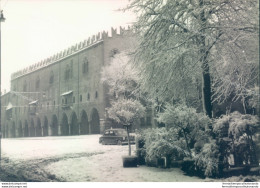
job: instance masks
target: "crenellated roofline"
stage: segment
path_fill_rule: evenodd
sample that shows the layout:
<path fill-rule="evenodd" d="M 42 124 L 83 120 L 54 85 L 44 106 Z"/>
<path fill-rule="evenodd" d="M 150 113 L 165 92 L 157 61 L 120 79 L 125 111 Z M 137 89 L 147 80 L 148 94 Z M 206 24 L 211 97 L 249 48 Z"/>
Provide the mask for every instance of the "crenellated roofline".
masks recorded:
<path fill-rule="evenodd" d="M 34 64 L 27 67 L 23 69 L 13 73 L 11 76 L 11 80 L 13 80 L 17 78 L 25 75 L 40 69 L 56 62 L 60 60 L 70 56 L 76 53 L 92 46 L 98 43 L 107 39 L 108 38 L 112 38 L 116 36 L 121 36 L 128 35 L 133 33 L 133 30 L 132 30 L 129 25 L 126 29 L 122 27 L 121 26 L 118 33 L 117 29 L 112 27 L 111 32 L 110 36 L 109 33 L 105 31 L 99 33 L 90 37 L 89 38 L 70 47 L 54 55 Z"/>

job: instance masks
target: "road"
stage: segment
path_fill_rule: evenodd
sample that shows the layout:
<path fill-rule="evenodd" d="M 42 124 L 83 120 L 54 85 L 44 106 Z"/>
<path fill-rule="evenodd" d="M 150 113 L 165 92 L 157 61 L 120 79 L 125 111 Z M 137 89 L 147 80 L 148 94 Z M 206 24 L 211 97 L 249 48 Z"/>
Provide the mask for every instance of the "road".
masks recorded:
<path fill-rule="evenodd" d="M 5 181 L 50 182 L 48 181 L 59 182 L 191 182 L 210 181 L 210 179 L 201 179 L 197 177 L 191 177 L 184 175 L 182 171 L 176 168 L 166 169 L 142 166 L 135 168 L 123 168 L 122 163 L 122 156 L 127 155 L 128 153 L 128 146 L 106 145 L 102 145 L 97 142 L 100 135 L 85 135 L 83 136 L 53 137 L 16 138 L 12 139 L 2 139 L 2 171 L 0 175 L 0 180 Z M 133 155 L 135 149 L 135 145 L 132 145 Z"/>

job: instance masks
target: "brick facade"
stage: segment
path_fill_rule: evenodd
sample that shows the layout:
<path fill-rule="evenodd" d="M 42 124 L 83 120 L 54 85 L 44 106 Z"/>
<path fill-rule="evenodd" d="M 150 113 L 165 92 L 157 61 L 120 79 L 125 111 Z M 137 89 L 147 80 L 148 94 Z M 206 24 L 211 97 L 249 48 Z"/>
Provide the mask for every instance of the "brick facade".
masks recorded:
<path fill-rule="evenodd" d="M 119 34 L 113 27 L 110 37 L 107 32 L 100 33 L 63 51 L 36 64 L 28 67 L 13 74 L 11 78 L 11 91 L 1 96 L 2 104 L 2 112 L 1 127 L 4 138 L 15 137 L 48 136 L 95 134 L 101 133 L 106 129 L 107 121 L 105 108 L 108 104 L 107 90 L 100 80 L 102 67 L 110 62 L 113 54 L 126 50 L 134 45 L 134 40 L 132 30 L 120 28 Z"/>

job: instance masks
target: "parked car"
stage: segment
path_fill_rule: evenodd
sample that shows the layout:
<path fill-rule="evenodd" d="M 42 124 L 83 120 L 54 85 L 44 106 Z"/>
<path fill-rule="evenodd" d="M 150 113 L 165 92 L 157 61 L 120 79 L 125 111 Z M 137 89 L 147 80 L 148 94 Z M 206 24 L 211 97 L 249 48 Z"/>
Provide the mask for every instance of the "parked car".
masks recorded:
<path fill-rule="evenodd" d="M 119 145 L 128 144 L 127 135 L 127 131 L 125 129 L 121 129 L 117 128 L 119 129 L 109 129 L 105 130 L 104 134 L 99 139 L 99 143 L 101 143 L 103 145 L 111 144 L 115 144 Z M 131 135 L 129 136 L 130 144 L 135 144 L 135 136 Z"/>

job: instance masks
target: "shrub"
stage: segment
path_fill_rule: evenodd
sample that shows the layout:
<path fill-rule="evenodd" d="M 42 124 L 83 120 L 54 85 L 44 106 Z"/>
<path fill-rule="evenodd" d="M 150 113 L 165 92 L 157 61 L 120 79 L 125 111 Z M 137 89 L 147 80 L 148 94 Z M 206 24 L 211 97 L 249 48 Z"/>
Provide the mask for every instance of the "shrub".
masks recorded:
<path fill-rule="evenodd" d="M 240 166 L 246 164 L 254 165 L 252 164 L 258 164 L 258 160 L 256 155 L 257 147 L 254 140 L 254 136 L 259 125 L 259 121 L 257 117 L 249 114 L 243 115 L 238 112 L 234 112 L 229 115 L 222 116 L 221 118 L 216 120 L 213 127 L 213 131 L 216 135 L 218 139 L 218 144 L 220 148 L 221 158 L 226 159 L 232 154 L 234 157 L 234 166 Z"/>
<path fill-rule="evenodd" d="M 209 143 L 205 143 L 201 150 L 194 158 L 195 162 L 195 166 L 198 173 L 202 175 L 200 176 L 211 177 L 216 177 L 220 175 L 220 171 L 223 169 L 220 169 L 219 162 L 219 148 L 217 145 L 215 140 L 211 140 Z"/>
<path fill-rule="evenodd" d="M 158 121 L 166 124 L 166 127 L 174 132 L 176 132 L 179 139 L 179 140 L 183 139 L 185 141 L 186 145 L 186 149 L 189 153 L 190 157 L 192 157 L 191 149 L 194 148 L 194 144 L 198 141 L 202 140 L 207 141 L 210 132 L 211 122 L 210 118 L 209 118 L 205 115 L 201 113 L 196 113 L 196 109 L 185 106 L 187 105 L 181 104 L 177 105 L 167 104 L 165 109 L 164 112 L 159 114 L 158 117 Z"/>
<path fill-rule="evenodd" d="M 185 147 L 185 143 L 184 140 L 178 140 L 178 136 L 176 134 L 172 129 L 168 130 L 165 128 L 157 128 L 155 129 L 148 129 L 144 130 L 137 135 L 137 140 L 139 140 L 138 142 L 144 143 L 144 147 L 138 147 L 136 152 L 140 159 L 144 157 L 146 162 L 151 166 L 156 166 L 158 162 L 158 158 L 159 159 L 163 157 L 166 157 L 168 166 L 170 165 L 170 161 L 183 159 L 184 157 L 188 155 L 188 153 Z"/>

